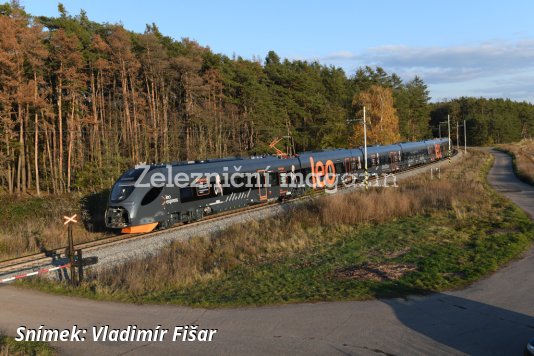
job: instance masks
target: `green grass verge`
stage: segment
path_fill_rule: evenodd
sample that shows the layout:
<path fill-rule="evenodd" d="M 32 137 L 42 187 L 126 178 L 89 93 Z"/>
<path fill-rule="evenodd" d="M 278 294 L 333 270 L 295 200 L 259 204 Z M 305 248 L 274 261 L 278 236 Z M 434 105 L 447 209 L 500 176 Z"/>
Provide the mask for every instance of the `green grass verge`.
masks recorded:
<path fill-rule="evenodd" d="M 517 156 L 514 152 L 504 147 L 494 147 L 495 150 L 505 153 L 511 156 L 512 158 L 512 164 L 515 175 L 522 181 L 528 184 L 533 185 L 534 185 L 534 179 L 530 176 L 518 168 Z"/>
<path fill-rule="evenodd" d="M 135 281 L 141 287 L 133 288 L 124 269 L 119 271 L 112 284 L 96 277 L 78 288 L 39 279 L 27 281 L 25 285 L 46 291 L 104 300 L 114 300 L 139 303 L 174 303 L 186 305 L 208 307 L 277 304 L 297 302 L 348 300 L 401 296 L 459 288 L 488 275 L 526 250 L 534 239 L 534 224 L 522 210 L 490 189 L 485 178 L 493 160 L 488 158 L 478 166 L 479 180 L 483 186 L 483 204 L 464 202 L 450 209 L 438 210 L 413 216 L 400 217 L 384 223 L 316 225 L 295 232 L 317 237 L 302 248 L 291 248 L 257 252 L 262 256 L 257 258 L 243 251 L 234 253 L 239 262 L 219 273 L 212 273 L 206 278 L 200 278 L 190 283 L 175 283 L 171 278 L 165 283 L 154 283 L 154 279 L 166 279 L 161 273 Z M 222 263 L 229 256 L 210 244 L 207 253 L 211 256 L 218 250 L 219 257 L 206 260 L 205 270 L 214 270 L 212 265 Z M 264 220 L 255 231 L 269 231 L 266 224 L 273 224 L 274 220 Z M 185 258 L 183 245 L 172 247 L 179 251 L 173 258 Z M 166 257 L 157 260 L 158 265 L 165 264 Z M 254 236 L 258 239 L 267 237 Z"/>
<path fill-rule="evenodd" d="M 35 355 L 42 356 L 55 355 L 56 353 L 54 349 L 48 343 L 42 342 L 20 341 L 16 341 L 10 337 L 0 335 L 0 355 L 11 355 L 16 356 L 21 355 Z"/>

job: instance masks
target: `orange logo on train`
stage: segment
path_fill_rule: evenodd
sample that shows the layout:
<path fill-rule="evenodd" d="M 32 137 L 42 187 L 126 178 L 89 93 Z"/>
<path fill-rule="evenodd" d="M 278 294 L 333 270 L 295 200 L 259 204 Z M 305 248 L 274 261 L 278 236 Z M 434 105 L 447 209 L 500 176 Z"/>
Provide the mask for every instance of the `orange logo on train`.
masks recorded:
<path fill-rule="evenodd" d="M 332 186 L 336 183 L 335 168 L 334 163 L 330 160 L 328 160 L 323 164 L 322 160 L 315 163 L 313 157 L 310 156 L 310 163 L 311 167 L 312 179 L 313 188 L 322 188 L 326 186 Z"/>
<path fill-rule="evenodd" d="M 434 147 L 435 147 L 435 151 L 436 159 L 440 159 L 442 158 L 441 149 L 440 145 L 439 144 L 435 144 Z"/>

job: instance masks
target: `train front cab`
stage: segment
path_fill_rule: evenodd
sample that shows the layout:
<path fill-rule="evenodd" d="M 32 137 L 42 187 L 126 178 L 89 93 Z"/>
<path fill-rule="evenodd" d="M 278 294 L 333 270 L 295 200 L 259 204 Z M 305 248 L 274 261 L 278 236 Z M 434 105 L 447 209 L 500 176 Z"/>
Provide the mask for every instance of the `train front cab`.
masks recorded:
<path fill-rule="evenodd" d="M 155 171 L 159 171 L 160 166 L 151 166 L 147 168 L 149 169 L 136 167 L 129 170 L 119 178 L 112 188 L 108 201 L 108 207 L 105 213 L 105 223 L 108 228 L 119 229 L 124 233 L 139 233 L 152 231 L 159 223 L 156 218 L 161 215 L 162 207 L 158 199 L 164 187 L 154 187 L 149 184 L 149 178 Z"/>

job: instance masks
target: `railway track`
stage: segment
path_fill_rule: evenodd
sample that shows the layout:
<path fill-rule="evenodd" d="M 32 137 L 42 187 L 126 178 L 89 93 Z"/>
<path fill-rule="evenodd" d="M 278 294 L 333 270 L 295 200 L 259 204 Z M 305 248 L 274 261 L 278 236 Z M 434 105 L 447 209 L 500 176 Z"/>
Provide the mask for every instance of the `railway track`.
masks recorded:
<path fill-rule="evenodd" d="M 74 246 L 76 250 L 82 249 L 85 253 L 140 239 L 150 238 L 182 229 L 202 225 L 246 213 L 267 209 L 279 204 L 292 204 L 317 197 L 325 194 L 325 190 L 318 190 L 294 199 L 282 202 L 270 202 L 211 215 L 197 221 L 147 233 L 135 234 L 126 234 L 107 237 L 98 240 L 77 244 Z M 67 258 L 61 256 L 68 246 L 62 246 L 47 251 L 10 259 L 0 261 L 0 277 L 11 275 L 18 272 L 25 271 L 33 271 L 37 268 L 41 268 L 53 264 L 58 265 Z M 401 172 L 397 176 L 403 176 L 411 172 L 442 164 L 447 161 L 441 160 L 421 166 L 416 166 Z M 354 187 L 338 187 L 338 191 L 343 191 L 354 189 Z M 376 177 L 369 180 L 370 184 L 375 183 L 383 177 Z"/>
<path fill-rule="evenodd" d="M 247 212 L 256 211 L 260 209 L 268 208 L 274 204 L 271 203 L 262 203 L 254 206 L 208 216 L 201 220 L 172 227 L 164 230 L 160 230 L 147 233 L 118 235 L 107 237 L 93 241 L 73 245 L 76 250 L 81 249 L 88 252 L 94 250 L 130 241 L 147 238 L 174 231 L 187 227 L 190 227 L 238 215 Z M 0 261 L 0 276 L 18 271 L 42 266 L 51 262 L 51 259 L 58 257 L 66 250 L 67 246 L 63 246 L 46 251 L 10 259 Z"/>

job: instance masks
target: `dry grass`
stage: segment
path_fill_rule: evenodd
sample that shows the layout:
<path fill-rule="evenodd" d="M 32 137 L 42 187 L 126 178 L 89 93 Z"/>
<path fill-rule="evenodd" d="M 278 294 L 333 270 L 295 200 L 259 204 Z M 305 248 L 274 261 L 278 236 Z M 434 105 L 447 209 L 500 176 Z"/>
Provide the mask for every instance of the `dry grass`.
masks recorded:
<path fill-rule="evenodd" d="M 430 180 L 429 175 L 417 177 L 405 182 L 398 188 L 376 188 L 366 192 L 360 191 L 323 197 L 296 208 L 285 216 L 234 226 L 209 238 L 194 238 L 188 241 L 174 243 L 154 256 L 132 261 L 117 267 L 94 274 L 96 289 L 104 294 L 124 291 L 131 295 L 143 295 L 152 291 L 170 288 L 182 288 L 221 277 L 238 266 L 255 266 L 267 263 L 333 242 L 358 225 L 385 222 L 409 216 L 427 214 L 430 218 L 435 211 L 450 211 L 455 219 L 464 219 L 467 213 L 474 214 L 490 207 L 480 173 L 481 162 L 486 161 L 488 156 L 474 151 L 470 161 L 443 171 L 441 179 Z M 405 254 L 403 250 L 396 255 Z"/>
<path fill-rule="evenodd" d="M 534 239 L 534 224 L 524 212 L 489 189 L 485 178 L 492 160 L 487 153 L 473 151 L 463 163 L 442 170 L 441 179 L 430 180 L 429 174 L 402 183 L 400 188 L 374 188 L 367 192 L 356 192 L 326 196 L 296 207 L 285 215 L 235 226 L 208 238 L 194 238 L 188 241 L 174 243 L 153 256 L 132 260 L 121 266 L 98 272 L 90 272 L 82 286 L 71 288 L 65 284 L 39 279 L 28 279 L 21 283 L 47 291 L 100 299 L 156 303 L 174 303 L 207 307 L 357 299 L 395 297 L 461 287 L 481 278 L 526 250 Z"/>
<path fill-rule="evenodd" d="M 514 158 L 514 164 L 516 173 L 519 177 L 525 181 L 529 182 L 530 184 L 534 184 L 534 140 L 530 139 L 531 140 L 523 140 L 518 143 L 514 144 L 509 144 L 501 145 L 500 147 L 513 154 Z"/>
<path fill-rule="evenodd" d="M 66 228 L 63 224 L 63 216 L 76 214 L 81 218 L 84 208 L 81 202 L 82 197 L 74 194 L 60 196 L 24 197 L 0 196 L 0 259 L 4 259 L 62 247 L 66 245 Z M 87 231 L 84 221 L 78 219 L 79 223 L 74 225 L 74 230 L 75 243 L 90 241 L 100 238 L 104 234 Z"/>

